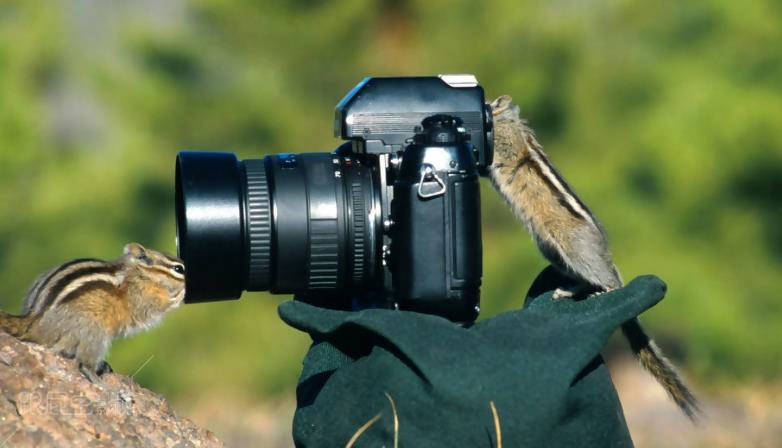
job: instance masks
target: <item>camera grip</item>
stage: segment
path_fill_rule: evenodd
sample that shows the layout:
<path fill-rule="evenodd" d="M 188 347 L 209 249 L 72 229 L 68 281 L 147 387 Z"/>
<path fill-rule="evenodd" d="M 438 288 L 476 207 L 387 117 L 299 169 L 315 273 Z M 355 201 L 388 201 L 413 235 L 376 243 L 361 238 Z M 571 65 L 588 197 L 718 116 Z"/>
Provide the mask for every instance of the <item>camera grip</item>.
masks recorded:
<path fill-rule="evenodd" d="M 479 308 L 479 290 L 482 272 L 479 184 L 477 174 L 438 172 L 439 178 L 446 179 L 444 193 L 429 198 L 418 193 L 422 183 L 417 178 L 415 182 L 399 180 L 395 183 L 393 208 L 395 219 L 392 249 L 393 277 L 395 301 L 401 309 L 437 314 L 455 321 L 467 322 L 476 319 Z"/>

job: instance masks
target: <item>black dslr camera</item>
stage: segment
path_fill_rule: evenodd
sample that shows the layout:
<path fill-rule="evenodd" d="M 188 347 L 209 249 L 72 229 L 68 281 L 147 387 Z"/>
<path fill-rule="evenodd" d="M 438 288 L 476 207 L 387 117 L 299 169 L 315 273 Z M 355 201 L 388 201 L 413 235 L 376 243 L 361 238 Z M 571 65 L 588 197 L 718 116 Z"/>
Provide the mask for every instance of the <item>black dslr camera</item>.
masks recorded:
<path fill-rule="evenodd" d="M 177 251 L 187 266 L 185 300 L 189 303 L 240 297 L 242 290 L 295 294 L 298 299 L 330 308 L 355 309 L 374 307 L 394 308 L 436 314 L 458 322 L 473 321 L 478 315 L 482 265 L 479 178 L 492 162 L 493 148 L 491 112 L 484 99 L 484 92 L 473 75 L 442 75 L 438 77 L 365 78 L 336 105 L 335 134 L 348 141 L 331 153 L 278 154 L 239 162 L 231 152 L 179 152 L 176 164 Z"/>

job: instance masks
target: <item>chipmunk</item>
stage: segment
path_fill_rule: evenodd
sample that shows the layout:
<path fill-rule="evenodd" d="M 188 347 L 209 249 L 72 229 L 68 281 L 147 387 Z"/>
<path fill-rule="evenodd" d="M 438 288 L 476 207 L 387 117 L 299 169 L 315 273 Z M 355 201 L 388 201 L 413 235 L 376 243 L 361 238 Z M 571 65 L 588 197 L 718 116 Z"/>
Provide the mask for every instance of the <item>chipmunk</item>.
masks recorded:
<path fill-rule="evenodd" d="M 99 376 L 112 370 L 104 358 L 114 338 L 127 336 L 156 325 L 165 313 L 176 308 L 182 303 L 185 293 L 184 266 L 180 260 L 130 242 L 124 247 L 123 256 L 116 260 L 78 259 L 63 264 L 39 276 L 30 288 L 24 300 L 22 315 L 16 316 L 0 311 L 0 329 L 23 340 L 42 344 L 69 358 L 75 358 L 83 375 L 93 383 Z"/>
<path fill-rule="evenodd" d="M 568 297 L 589 289 L 603 292 L 622 287 L 624 283 L 612 259 L 604 229 L 588 208 L 577 196 L 549 160 L 532 131 L 520 117 L 520 109 L 509 96 L 502 96 L 490 103 L 494 122 L 494 159 L 489 171 L 493 184 L 531 234 L 539 249 L 558 271 L 580 283 L 575 290 L 557 289 L 553 298 Z M 637 318 L 622 324 L 622 330 L 643 367 L 653 375 L 680 408 L 692 421 L 700 411 L 695 397 L 682 381 L 671 362 L 666 359 L 656 344 L 645 332 Z"/>

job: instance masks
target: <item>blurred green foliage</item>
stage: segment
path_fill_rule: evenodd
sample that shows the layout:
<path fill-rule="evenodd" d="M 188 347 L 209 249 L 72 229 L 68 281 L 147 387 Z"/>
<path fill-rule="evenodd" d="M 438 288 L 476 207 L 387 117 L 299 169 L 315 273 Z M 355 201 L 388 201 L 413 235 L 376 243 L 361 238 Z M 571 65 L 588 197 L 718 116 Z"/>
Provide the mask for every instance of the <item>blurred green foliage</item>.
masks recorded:
<path fill-rule="evenodd" d="M 176 150 L 187 148 L 232 150 L 245 158 L 276 152 L 326 151 L 338 145 L 331 132 L 334 105 L 362 76 L 474 72 L 491 98 L 508 92 L 518 101 L 554 161 L 607 227 L 618 264 L 627 278 L 654 272 L 669 283 L 669 297 L 643 317 L 662 344 L 700 381 L 769 378 L 782 374 L 782 109 L 782 5 L 772 0 L 746 2 L 704 1 L 517 2 L 312 0 L 251 2 L 218 0 L 113 2 L 86 0 L 55 2 L 1 0 L 0 5 L 0 306 L 16 312 L 26 287 L 40 271 L 77 256 L 116 258 L 125 242 L 133 240 L 174 253 L 173 163 Z M 116 370 L 131 373 L 150 360 L 136 376 L 144 385 L 180 400 L 204 392 L 255 397 L 292 393 L 309 339 L 280 323 L 274 310 L 283 297 L 247 293 L 239 302 L 184 306 L 155 330 L 115 344 L 110 359 Z M 483 318 L 519 305 L 528 286 L 544 264 L 527 235 L 486 182 L 483 189 L 484 247 Z"/>

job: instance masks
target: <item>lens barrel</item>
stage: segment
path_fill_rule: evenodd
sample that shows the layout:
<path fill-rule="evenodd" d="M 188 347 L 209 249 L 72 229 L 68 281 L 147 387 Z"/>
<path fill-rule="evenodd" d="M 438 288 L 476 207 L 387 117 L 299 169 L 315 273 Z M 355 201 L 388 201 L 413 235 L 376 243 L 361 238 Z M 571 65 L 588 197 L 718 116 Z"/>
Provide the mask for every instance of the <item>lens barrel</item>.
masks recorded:
<path fill-rule="evenodd" d="M 236 156 L 228 153 L 207 153 L 183 152 L 177 157 L 176 176 L 177 243 L 179 256 L 186 264 L 186 301 L 202 301 L 217 297 L 224 298 L 238 298 L 246 285 L 245 236 L 243 221 L 242 178 Z"/>
<path fill-rule="evenodd" d="M 380 242 L 379 192 L 375 180 L 372 164 L 353 156 L 324 153 L 284 154 L 242 161 L 230 153 L 182 151 L 178 154 L 176 168 L 177 243 L 180 257 L 186 264 L 186 303 L 238 298 L 243 290 L 255 291 L 266 290 L 276 293 L 292 293 L 305 296 L 356 295 L 372 288 L 380 270 L 376 260 Z"/>

